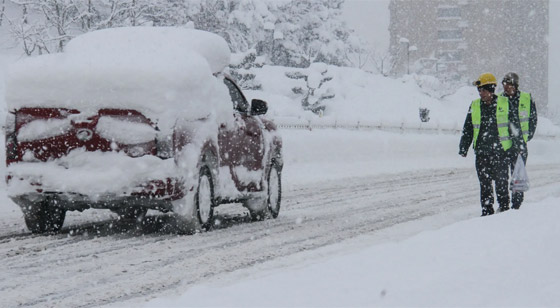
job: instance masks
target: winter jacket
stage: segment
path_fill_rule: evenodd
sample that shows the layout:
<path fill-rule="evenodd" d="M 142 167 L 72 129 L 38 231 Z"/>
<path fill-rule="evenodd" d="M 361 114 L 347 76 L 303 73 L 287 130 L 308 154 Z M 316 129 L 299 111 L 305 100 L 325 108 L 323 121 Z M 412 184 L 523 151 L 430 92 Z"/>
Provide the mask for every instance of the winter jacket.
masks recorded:
<path fill-rule="evenodd" d="M 496 116 L 497 100 L 498 96 L 494 95 L 491 105 L 481 102 L 481 118 L 480 129 L 478 139 L 474 150 L 476 155 L 510 154 L 511 151 L 518 153 L 520 149 L 526 150 L 525 142 L 522 137 L 519 119 L 517 115 L 517 109 L 513 109 L 510 101 L 508 114 L 509 124 L 509 132 L 512 142 L 512 148 L 505 152 L 500 141 Z M 466 155 L 473 141 L 474 129 L 472 121 L 471 109 L 470 107 L 464 123 L 459 149 L 459 155 Z"/>
<path fill-rule="evenodd" d="M 537 111 L 535 102 L 533 100 L 531 94 L 527 93 L 531 98 L 530 99 L 529 127 L 527 139 L 526 141 L 530 141 L 533 137 L 536 129 L 538 117 L 537 116 Z M 518 90 L 513 96 L 509 96 L 504 93 L 499 94 L 508 98 L 511 104 L 511 107 L 514 109 L 515 113 L 519 115 L 519 110 L 518 112 L 520 97 L 522 92 Z"/>

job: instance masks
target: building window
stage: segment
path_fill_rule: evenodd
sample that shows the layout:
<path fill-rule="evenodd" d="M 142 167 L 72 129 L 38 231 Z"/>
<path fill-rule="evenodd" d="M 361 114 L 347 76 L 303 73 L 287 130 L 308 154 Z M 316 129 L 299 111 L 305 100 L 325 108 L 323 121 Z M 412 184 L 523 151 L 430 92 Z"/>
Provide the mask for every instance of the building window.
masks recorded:
<path fill-rule="evenodd" d="M 438 40 L 462 40 L 463 36 L 462 35 L 462 31 L 458 29 L 451 29 L 447 30 L 438 30 Z"/>
<path fill-rule="evenodd" d="M 461 11 L 459 7 L 438 7 L 437 16 L 441 19 L 452 19 L 461 18 Z"/>

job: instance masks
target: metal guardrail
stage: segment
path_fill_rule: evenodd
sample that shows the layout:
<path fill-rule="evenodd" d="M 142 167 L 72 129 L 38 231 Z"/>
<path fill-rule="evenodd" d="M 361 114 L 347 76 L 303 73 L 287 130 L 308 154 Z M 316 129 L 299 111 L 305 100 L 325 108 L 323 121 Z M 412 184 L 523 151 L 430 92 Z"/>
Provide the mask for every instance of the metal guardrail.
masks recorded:
<path fill-rule="evenodd" d="M 283 129 L 299 129 L 304 130 L 325 129 L 366 130 L 374 130 L 394 132 L 411 132 L 437 134 L 460 134 L 463 129 L 442 127 L 438 125 L 434 126 L 436 127 L 423 125 L 413 126 L 407 125 L 403 123 L 399 126 L 395 125 L 379 124 L 362 124 L 359 121 L 355 124 L 322 123 L 314 123 L 310 121 L 302 121 L 298 122 L 290 121 L 288 123 L 276 120 L 277 127 Z M 559 139 L 560 136 L 552 134 L 540 134 L 536 133 L 535 138 L 550 139 Z"/>
<path fill-rule="evenodd" d="M 458 129 L 436 128 L 426 127 L 418 127 L 414 128 L 403 126 L 374 125 L 365 125 L 361 124 L 351 125 L 339 125 L 317 124 L 277 124 L 278 127 L 284 129 L 301 129 L 305 130 L 322 129 L 335 129 L 358 130 L 378 130 L 382 131 L 403 132 L 407 131 L 424 132 L 442 133 L 457 134 L 462 131 Z"/>

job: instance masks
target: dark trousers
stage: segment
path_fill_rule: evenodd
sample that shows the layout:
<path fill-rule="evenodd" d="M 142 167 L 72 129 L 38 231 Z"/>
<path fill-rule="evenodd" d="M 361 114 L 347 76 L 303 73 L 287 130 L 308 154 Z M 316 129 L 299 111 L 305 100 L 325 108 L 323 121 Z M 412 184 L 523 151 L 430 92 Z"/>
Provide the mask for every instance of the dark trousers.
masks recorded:
<path fill-rule="evenodd" d="M 509 170 L 510 160 L 504 151 L 488 155 L 480 154 L 476 156 L 476 168 L 478 177 L 480 184 L 480 198 L 482 208 L 493 208 L 494 201 L 493 188 L 493 183 L 494 181 L 498 204 L 502 208 L 509 208 L 509 193 L 508 189 L 509 185 Z"/>
<path fill-rule="evenodd" d="M 522 192 L 513 192 L 512 190 L 512 197 L 511 195 L 512 201 L 512 208 L 517 209 L 520 207 L 524 199 L 524 193 Z M 511 158 L 510 169 L 510 174 L 513 174 L 514 168 L 517 160 L 517 156 Z M 525 166 L 527 161 L 528 155 L 527 151 L 525 151 L 522 156 Z"/>

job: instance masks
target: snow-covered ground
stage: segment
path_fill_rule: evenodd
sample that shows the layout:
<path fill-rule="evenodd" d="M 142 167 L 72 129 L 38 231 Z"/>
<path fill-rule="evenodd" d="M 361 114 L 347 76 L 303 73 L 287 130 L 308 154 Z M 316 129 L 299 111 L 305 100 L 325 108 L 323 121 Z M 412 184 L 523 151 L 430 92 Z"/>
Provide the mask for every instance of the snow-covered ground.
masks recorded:
<path fill-rule="evenodd" d="M 212 306 L 218 307 L 403 306 L 559 306 L 560 300 L 558 293 L 560 268 L 556 265 L 560 252 L 555 244 L 560 234 L 557 220 L 559 216 L 560 182 L 533 186 L 526 196 L 526 201 L 521 209 L 483 218 L 479 217 L 478 190 L 472 155 L 465 159 L 456 154 L 459 136 L 451 134 L 423 134 L 374 131 L 326 130 L 284 130 L 286 167 L 283 174 L 284 190 L 289 197 L 302 186 L 324 188 L 324 182 L 332 182 L 335 187 L 347 181 L 374 176 L 395 180 L 394 174 L 422 171 L 451 180 L 467 175 L 464 196 L 471 200 L 471 205 L 440 204 L 446 211 L 386 228 L 335 244 L 257 263 L 237 271 L 212 275 L 210 280 L 185 287 L 178 284 L 177 289 L 161 294 L 148 293 L 148 303 L 143 296 L 108 305 L 112 307 L 191 307 Z M 68 241 L 71 250 L 83 245 L 104 247 L 92 257 L 80 256 L 64 269 L 74 278 L 67 280 L 55 278 L 61 289 L 74 287 L 66 284 L 73 283 L 80 285 L 94 283 L 93 296 L 100 285 L 119 279 L 123 273 L 142 270 L 141 262 L 135 261 L 143 254 L 154 254 L 152 258 L 165 260 L 175 247 L 188 246 L 214 237 L 175 238 L 162 235 L 141 237 L 127 250 L 122 248 L 130 241 L 116 236 L 102 237 L 93 241 L 70 235 L 45 239 L 46 247 L 36 251 L 30 240 L 10 240 L 19 250 L 5 250 L 11 264 L 17 261 L 17 255 L 33 249 L 32 258 L 49 260 L 61 252 L 57 243 Z M 536 138 L 530 146 L 529 175 L 537 168 L 550 167 L 558 174 L 560 170 L 560 141 Z M 313 218 L 313 212 L 304 212 L 299 217 L 294 207 L 298 200 L 293 198 L 281 211 L 278 222 L 298 230 L 301 223 Z M 24 231 L 24 225 L 18 208 L 7 199 L 2 189 L 1 198 L 2 223 L 9 222 L 12 229 Z M 135 257 L 130 262 L 137 266 L 125 266 L 126 260 L 118 261 L 107 269 L 101 266 L 88 275 L 73 271 L 82 258 L 93 265 L 83 266 L 85 274 L 96 264 L 103 264 L 116 257 L 113 245 Z M 7 305 L 17 303 L 10 299 L 19 298 L 25 304 L 42 280 L 33 279 L 27 282 L 35 288 L 20 288 L 24 292 L 15 297 L 0 290 Z M 235 228 L 209 232 L 223 235 L 252 233 L 268 225 L 244 223 Z M 439 207 L 430 198 L 432 185 L 420 181 L 409 188 L 412 194 L 426 190 L 427 200 L 417 203 L 417 207 Z M 116 286 L 123 296 L 145 281 L 130 281 Z M 35 303 L 40 306 L 55 306 L 60 296 L 58 292 Z M 283 239 L 267 236 L 250 240 L 255 245 Z M 2 269 L 7 278 L 14 278 L 12 266 Z M 87 221 L 95 221 L 96 217 L 85 213 L 76 215 Z M 408 203 L 408 192 L 401 190 L 397 198 Z M 192 270 L 175 273 L 187 280 Z M 445 188 L 438 193 L 440 202 L 449 191 Z M 49 276 L 58 276 L 51 270 L 41 269 Z M 341 216 L 329 222 L 335 224 L 346 217 Z M 154 240 L 162 244 L 153 249 Z M 90 277 L 91 282 L 83 281 L 83 276 Z M 322 199 L 320 195 L 307 198 Z M 353 196 L 336 196 L 343 199 Z"/>
<path fill-rule="evenodd" d="M 545 200 L 525 203 L 522 209 L 484 218 L 474 218 L 435 230 L 425 231 L 406 239 L 395 239 L 395 234 L 380 232 L 376 237 L 385 237 L 384 242 L 365 248 L 358 248 L 343 244 L 310 253 L 272 262 L 255 269 L 245 270 L 187 290 L 180 296 L 154 299 L 143 306 L 148 307 L 201 307 L 205 306 L 230 307 L 354 307 L 362 306 L 431 307 L 557 307 L 560 303 L 560 269 L 557 265 L 560 251 L 557 247 L 560 231 L 557 220 L 560 215 L 560 184 L 538 191 L 550 195 Z M 375 240 L 367 237 L 359 239 L 362 246 Z"/>
<path fill-rule="evenodd" d="M 560 216 L 560 183 L 533 188 L 526 194 L 526 201 L 521 209 L 480 219 L 480 206 L 477 201 L 461 220 L 448 226 L 449 220 L 458 213 L 450 212 L 397 226 L 332 246 L 261 264 L 252 268 L 226 275 L 186 290 L 182 295 L 154 299 L 143 306 L 150 307 L 200 307 L 205 306 L 232 307 L 403 306 L 427 307 L 432 306 L 477 306 L 528 307 L 560 305 L 560 268 L 557 264 L 560 254 L 556 244 L 560 237 L 560 228 L 557 221 Z M 470 180 L 478 186 L 471 154 L 466 160 L 456 154 L 459 135 L 405 134 L 370 131 L 315 130 L 311 131 L 284 131 L 286 164 L 284 180 L 287 190 L 294 189 L 299 185 L 323 181 L 413 170 L 448 168 L 473 168 Z M 537 139 L 530 144 L 529 174 L 532 166 L 552 164 L 560 173 L 560 141 Z M 479 196 L 477 188 L 469 193 Z"/>

